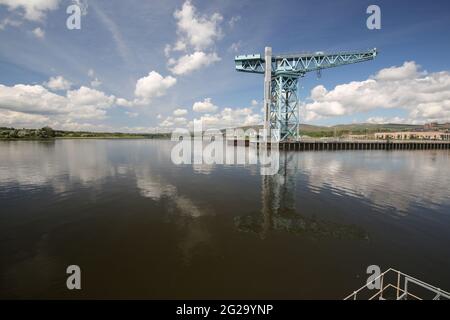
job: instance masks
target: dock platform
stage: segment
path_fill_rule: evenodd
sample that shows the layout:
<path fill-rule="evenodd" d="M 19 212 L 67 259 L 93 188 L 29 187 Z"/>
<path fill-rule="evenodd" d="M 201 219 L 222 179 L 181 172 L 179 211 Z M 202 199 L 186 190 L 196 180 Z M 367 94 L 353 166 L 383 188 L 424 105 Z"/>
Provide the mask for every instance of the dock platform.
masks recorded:
<path fill-rule="evenodd" d="M 450 149 L 450 141 L 428 140 L 346 140 L 300 140 L 302 141 L 282 142 L 279 143 L 279 150 L 306 151 L 327 151 L 350 150 L 437 150 Z M 247 140 L 230 140 L 231 144 L 236 145 L 254 146 L 259 147 L 261 142 L 255 142 Z M 270 144 L 266 145 L 270 148 Z"/>

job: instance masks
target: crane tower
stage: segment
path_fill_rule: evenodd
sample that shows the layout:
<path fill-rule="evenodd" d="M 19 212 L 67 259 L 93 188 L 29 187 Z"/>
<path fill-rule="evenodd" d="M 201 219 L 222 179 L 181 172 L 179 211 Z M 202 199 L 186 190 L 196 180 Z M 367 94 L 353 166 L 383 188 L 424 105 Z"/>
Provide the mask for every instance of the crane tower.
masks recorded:
<path fill-rule="evenodd" d="M 269 141 L 282 141 L 298 140 L 299 134 L 298 84 L 298 79 L 305 76 L 307 72 L 315 71 L 320 75 L 321 70 L 324 69 L 362 62 L 374 59 L 377 54 L 377 49 L 372 49 L 367 51 L 357 52 L 326 53 L 322 52 L 282 55 L 272 55 L 272 51 L 271 47 L 266 47 L 264 57 L 259 54 L 241 55 L 235 57 L 235 66 L 237 71 L 244 72 L 264 74 L 264 126 L 266 137 L 263 139 L 272 139 Z"/>

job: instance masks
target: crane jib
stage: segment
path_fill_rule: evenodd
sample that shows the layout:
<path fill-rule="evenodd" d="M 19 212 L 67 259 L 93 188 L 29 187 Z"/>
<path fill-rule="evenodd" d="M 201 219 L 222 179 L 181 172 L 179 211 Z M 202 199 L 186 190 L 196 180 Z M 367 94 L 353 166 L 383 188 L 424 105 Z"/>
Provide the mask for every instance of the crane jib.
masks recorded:
<path fill-rule="evenodd" d="M 375 48 L 367 51 L 359 52 L 324 53 L 322 52 L 285 55 L 279 55 L 271 57 L 272 72 L 276 74 L 281 72 L 298 73 L 300 76 L 305 73 L 339 66 L 362 62 L 374 59 L 378 52 Z M 266 62 L 264 57 L 259 54 L 253 54 L 249 55 L 244 55 L 236 56 L 235 59 L 236 70 L 238 71 L 263 74 L 265 70 L 265 66 Z"/>

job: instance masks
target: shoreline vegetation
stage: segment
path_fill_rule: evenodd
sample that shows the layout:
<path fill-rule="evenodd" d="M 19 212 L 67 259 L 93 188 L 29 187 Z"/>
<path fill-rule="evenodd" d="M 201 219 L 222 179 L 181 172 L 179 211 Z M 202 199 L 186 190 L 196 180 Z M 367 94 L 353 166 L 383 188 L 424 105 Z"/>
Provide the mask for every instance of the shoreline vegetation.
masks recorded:
<path fill-rule="evenodd" d="M 131 133 L 109 132 L 99 132 L 77 131 L 55 130 L 49 127 L 44 127 L 40 129 L 26 129 L 24 128 L 20 129 L 14 128 L 0 127 L 0 140 L 41 140 L 64 139 L 170 139 L 170 133 Z"/>
<path fill-rule="evenodd" d="M 33 129 L 0 127 L 0 140 L 39 140 L 62 139 L 171 139 L 171 132 L 161 133 L 134 133 L 112 132 L 66 131 L 68 130 L 55 130 L 48 126 L 40 129 Z M 389 132 L 416 131 L 431 130 L 425 125 L 399 124 L 381 124 L 357 123 L 355 124 L 346 124 L 331 126 L 321 126 L 306 124 L 300 124 L 300 136 L 304 136 L 314 138 L 329 138 L 333 137 L 338 138 L 354 135 L 372 135 L 377 132 Z M 432 130 L 444 130 L 449 133 L 450 127 L 450 123 L 446 123 L 441 125 L 436 124 Z M 262 129 L 262 125 L 235 128 L 244 130 L 253 129 L 257 131 Z M 226 129 L 222 129 L 221 132 L 225 133 Z"/>

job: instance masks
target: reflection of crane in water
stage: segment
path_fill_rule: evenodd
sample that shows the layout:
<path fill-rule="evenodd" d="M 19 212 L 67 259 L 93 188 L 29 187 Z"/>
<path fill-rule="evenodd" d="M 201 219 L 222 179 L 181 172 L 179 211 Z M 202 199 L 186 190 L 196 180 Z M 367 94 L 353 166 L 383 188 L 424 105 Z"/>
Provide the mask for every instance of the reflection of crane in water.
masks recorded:
<path fill-rule="evenodd" d="M 272 230 L 280 231 L 297 234 L 310 234 L 315 237 L 354 238 L 365 238 L 366 236 L 364 231 L 357 227 L 349 225 L 344 225 L 318 219 L 301 215 L 296 210 L 295 196 L 296 192 L 296 173 L 298 169 L 297 153 L 293 152 L 285 151 L 280 153 L 280 168 L 277 174 L 262 176 L 262 189 L 261 200 L 262 204 L 261 213 L 235 217 L 235 224 L 238 230 L 245 232 L 251 232 L 259 234 L 263 238 L 267 237 L 268 233 Z"/>

